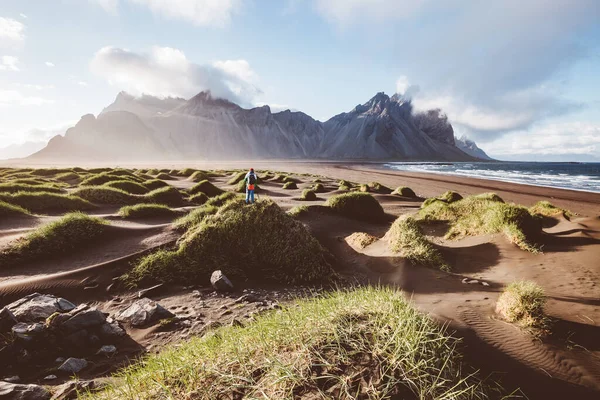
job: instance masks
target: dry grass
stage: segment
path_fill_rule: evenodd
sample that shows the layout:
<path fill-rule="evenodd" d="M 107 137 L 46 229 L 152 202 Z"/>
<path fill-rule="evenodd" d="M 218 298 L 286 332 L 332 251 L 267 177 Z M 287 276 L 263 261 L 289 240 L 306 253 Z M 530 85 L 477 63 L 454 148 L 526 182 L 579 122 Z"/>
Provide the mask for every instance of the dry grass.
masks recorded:
<path fill-rule="evenodd" d="M 544 330 L 547 326 L 548 320 L 544 313 L 544 308 L 546 301 L 546 297 L 543 288 L 531 281 L 519 281 L 512 283 L 506 287 L 498 299 L 496 305 L 496 312 L 500 314 L 507 322 L 515 323 L 525 328 L 537 330 Z"/>
<path fill-rule="evenodd" d="M 398 253 L 415 265 L 423 265 L 429 267 L 436 268 L 448 272 L 451 267 L 447 264 L 442 255 L 426 238 L 421 231 L 417 221 L 412 217 L 404 215 L 396 219 L 387 233 L 386 237 L 393 252 Z"/>
<path fill-rule="evenodd" d="M 297 301 L 293 306 L 259 316 L 246 327 L 223 327 L 208 335 L 169 348 L 157 355 L 150 355 L 141 362 L 122 371 L 105 391 L 91 394 L 86 398 L 109 399 L 191 399 L 202 400 L 225 399 L 406 399 L 431 399 L 474 400 L 504 397 L 501 389 L 483 380 L 477 372 L 462 361 L 459 341 L 409 303 L 401 293 L 391 289 L 367 287 L 352 290 L 337 291 L 318 298 Z"/>
<path fill-rule="evenodd" d="M 370 245 L 378 240 L 378 238 L 374 236 L 364 232 L 356 232 L 345 238 L 345 240 L 351 247 L 359 249 L 363 249 Z"/>

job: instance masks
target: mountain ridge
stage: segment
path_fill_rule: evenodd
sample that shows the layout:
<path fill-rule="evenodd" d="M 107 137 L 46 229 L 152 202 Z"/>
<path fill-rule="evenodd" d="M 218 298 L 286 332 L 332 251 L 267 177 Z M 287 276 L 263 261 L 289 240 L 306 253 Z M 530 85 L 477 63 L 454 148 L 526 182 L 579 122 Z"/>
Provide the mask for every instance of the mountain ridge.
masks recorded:
<path fill-rule="evenodd" d="M 268 105 L 246 109 L 230 101 L 212 96 L 210 92 L 204 90 L 188 100 L 170 97 L 162 99 L 151 96 L 134 97 L 122 91 L 97 117 L 87 114 L 62 137 L 54 137 L 45 148 L 29 157 L 36 160 L 63 159 L 123 160 L 147 161 L 156 160 L 236 158 L 236 159 L 281 158 L 305 159 L 473 161 L 479 159 L 456 146 L 453 128 L 440 109 L 415 114 L 410 100 L 398 95 L 389 96 L 381 92 L 348 112 L 340 113 L 323 123 L 300 111 L 285 110 L 273 113 Z"/>

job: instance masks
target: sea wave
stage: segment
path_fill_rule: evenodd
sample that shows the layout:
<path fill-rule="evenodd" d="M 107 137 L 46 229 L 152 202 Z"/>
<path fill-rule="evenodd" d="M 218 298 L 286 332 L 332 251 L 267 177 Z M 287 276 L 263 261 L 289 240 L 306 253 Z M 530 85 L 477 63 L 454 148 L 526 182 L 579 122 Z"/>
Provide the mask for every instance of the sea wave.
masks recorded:
<path fill-rule="evenodd" d="M 600 193 L 600 163 L 529 163 L 523 162 L 521 163 L 386 163 L 384 167 L 396 170 L 412 172 L 422 172 L 469 177 L 495 180 L 514 183 L 567 189 Z"/>

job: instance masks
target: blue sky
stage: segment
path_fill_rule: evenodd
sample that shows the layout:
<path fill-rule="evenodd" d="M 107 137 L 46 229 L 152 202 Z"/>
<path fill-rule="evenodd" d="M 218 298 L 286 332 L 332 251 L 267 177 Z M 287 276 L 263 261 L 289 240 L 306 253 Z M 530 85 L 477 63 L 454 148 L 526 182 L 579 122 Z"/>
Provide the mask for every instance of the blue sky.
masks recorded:
<path fill-rule="evenodd" d="M 0 7 L 0 147 L 29 140 L 41 140 L 60 132 L 87 113 L 97 114 L 122 90 L 138 94 L 190 96 L 205 88 L 248 107 L 267 103 L 275 110 L 289 107 L 323 120 L 365 102 L 377 92 L 406 92 L 412 96 L 416 109 L 440 107 L 447 113 L 458 135 L 467 134 L 492 155 L 501 158 L 541 159 L 547 157 L 582 159 L 600 156 L 600 8 L 596 0 L 540 0 L 489 2 L 470 0 L 11 0 L 2 0 Z"/>

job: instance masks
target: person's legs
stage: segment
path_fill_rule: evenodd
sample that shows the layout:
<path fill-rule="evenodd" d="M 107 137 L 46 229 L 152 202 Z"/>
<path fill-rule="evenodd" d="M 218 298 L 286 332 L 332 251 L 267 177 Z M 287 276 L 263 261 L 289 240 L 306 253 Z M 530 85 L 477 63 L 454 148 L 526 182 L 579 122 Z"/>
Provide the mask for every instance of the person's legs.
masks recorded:
<path fill-rule="evenodd" d="M 252 190 L 251 189 L 250 194 L 251 203 L 254 203 L 255 199 L 254 201 L 254 190 Z"/>
<path fill-rule="evenodd" d="M 246 204 L 248 204 L 250 199 L 250 195 L 251 191 L 247 189 L 246 190 Z"/>

